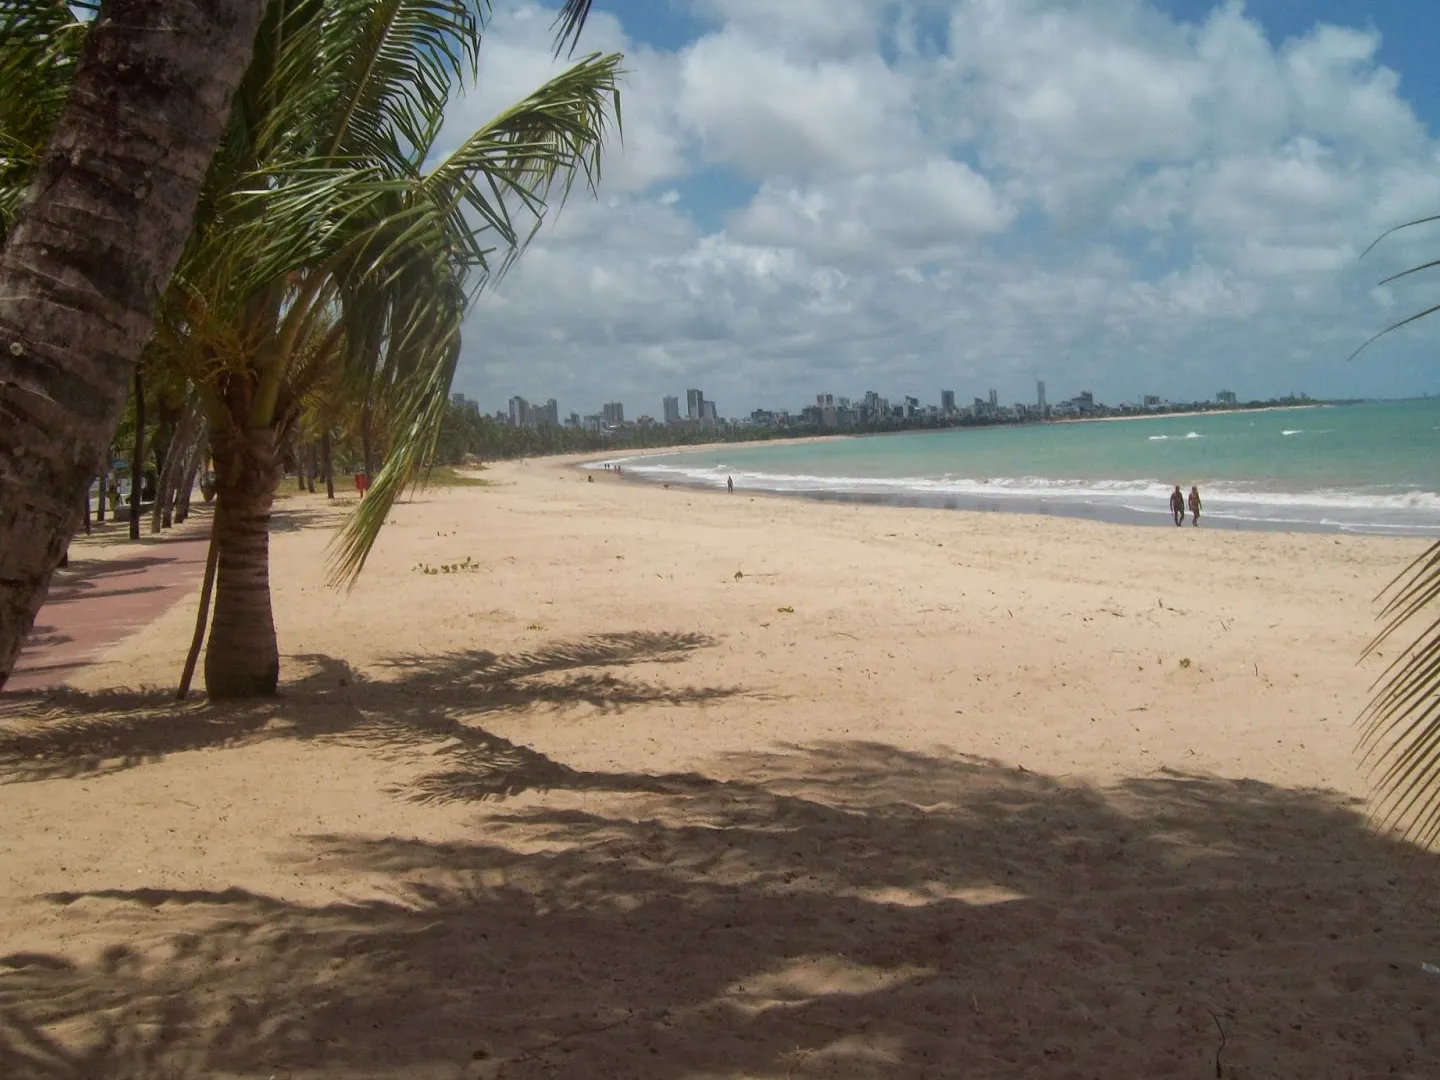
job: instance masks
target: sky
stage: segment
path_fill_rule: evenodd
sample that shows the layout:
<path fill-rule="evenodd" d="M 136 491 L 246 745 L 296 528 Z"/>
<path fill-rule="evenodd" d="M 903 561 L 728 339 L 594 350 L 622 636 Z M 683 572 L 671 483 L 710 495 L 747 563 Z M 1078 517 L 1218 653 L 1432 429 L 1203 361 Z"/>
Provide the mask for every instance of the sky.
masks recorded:
<path fill-rule="evenodd" d="M 1112 405 L 1148 394 L 1189 402 L 1232 388 L 1242 399 L 1305 392 L 1320 398 L 1440 394 L 1440 313 L 1350 353 L 1388 324 L 1440 301 L 1440 269 L 1381 286 L 1382 277 L 1440 256 L 1440 223 L 1402 231 L 1360 257 L 1384 230 L 1440 210 L 1440 86 L 1431 63 L 1440 35 L 1427 0 L 597 0 L 576 53 L 624 51 L 623 136 L 608 147 L 597 196 L 579 190 L 545 222 L 513 271 L 474 302 L 454 387 L 493 411 L 517 394 L 587 415 L 618 399 L 628 416 L 661 415 L 661 398 L 698 386 L 725 417 L 812 403 L 818 394 L 973 398 L 996 388 L 1003 403 L 1032 401 L 1040 378 L 1052 403 L 1086 389 Z M 448 112 L 446 134 L 459 138 L 563 68 L 550 54 L 555 4 L 498 0 L 481 53 L 480 82 Z"/>

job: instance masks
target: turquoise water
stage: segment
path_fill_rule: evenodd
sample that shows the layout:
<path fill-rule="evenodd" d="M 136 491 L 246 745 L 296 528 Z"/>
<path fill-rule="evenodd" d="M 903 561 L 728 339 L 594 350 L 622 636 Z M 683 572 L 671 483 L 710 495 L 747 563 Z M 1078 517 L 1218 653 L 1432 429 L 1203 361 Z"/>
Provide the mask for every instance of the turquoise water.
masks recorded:
<path fill-rule="evenodd" d="M 1107 421 L 962 429 L 806 443 L 741 444 L 717 450 L 629 459 L 624 471 L 650 479 L 724 487 L 727 476 L 741 489 L 832 498 L 1052 513 L 1130 521 L 1168 522 L 1168 494 L 1175 484 L 1199 486 L 1206 505 L 1203 517 L 1215 525 L 1414 533 L 1440 532 L 1440 399 L 1420 401 Z"/>

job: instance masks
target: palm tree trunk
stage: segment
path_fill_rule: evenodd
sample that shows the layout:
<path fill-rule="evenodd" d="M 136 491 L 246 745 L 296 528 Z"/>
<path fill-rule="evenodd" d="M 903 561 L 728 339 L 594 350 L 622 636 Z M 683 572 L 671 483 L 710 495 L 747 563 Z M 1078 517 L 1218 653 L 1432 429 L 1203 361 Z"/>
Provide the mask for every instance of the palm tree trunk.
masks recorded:
<path fill-rule="evenodd" d="M 242 431 L 233 427 L 222 433 L 212 431 L 212 447 L 216 462 L 217 497 L 213 526 L 217 557 L 214 613 L 205 658 L 204 676 L 207 695 L 213 700 L 270 696 L 278 687 L 279 660 L 269 587 L 268 545 L 271 508 L 281 477 L 273 429 Z"/>
<path fill-rule="evenodd" d="M 176 695 L 176 701 L 183 701 L 188 694 L 195 669 L 205 636 L 216 574 L 218 553 L 213 519 L 211 535 L 207 548 L 207 557 L 194 632 Z"/>
<path fill-rule="evenodd" d="M 79 517 L 78 492 L 111 439 L 124 404 L 126 382 L 153 325 L 156 304 L 188 239 L 197 198 L 230 111 L 231 98 L 248 65 L 265 0 L 105 0 L 84 45 L 67 103 L 0 255 L 0 445 L 0 605 L 0 687 L 4 686 Z"/>
<path fill-rule="evenodd" d="M 206 444 L 202 433 L 201 440 L 192 451 L 178 494 L 176 513 L 176 523 L 182 523 L 188 519 L 191 499 L 199 470 L 204 460 Z"/>
<path fill-rule="evenodd" d="M 312 441 L 307 444 L 304 457 L 305 470 L 308 493 L 314 494 L 315 490 L 315 476 L 317 469 L 317 453 L 315 443 Z"/>
<path fill-rule="evenodd" d="M 181 478 L 185 474 L 197 440 L 198 429 L 203 421 L 203 415 L 197 402 L 191 401 L 184 407 L 179 420 L 175 425 L 157 484 L 157 495 L 151 518 L 151 534 L 159 532 L 161 528 L 170 528 L 173 523 L 173 511 Z"/>
<path fill-rule="evenodd" d="M 335 496 L 333 470 L 331 432 L 327 429 L 322 433 L 321 442 L 321 452 L 327 498 L 333 500 Z"/>
<path fill-rule="evenodd" d="M 101 524 L 105 523 L 106 502 L 109 486 L 109 469 L 108 465 L 100 471 L 96 505 L 96 523 Z"/>
<path fill-rule="evenodd" d="M 88 486 L 83 496 L 84 508 L 84 516 L 83 525 L 85 534 L 90 536 L 92 531 L 90 501 L 90 492 Z"/>
<path fill-rule="evenodd" d="M 129 533 L 131 540 L 140 540 L 140 509 L 143 484 L 145 415 L 143 376 L 141 368 L 137 365 L 133 378 L 135 405 L 136 430 L 131 465 L 131 479 Z"/>
<path fill-rule="evenodd" d="M 367 478 L 374 475 L 373 461 L 372 426 L 371 406 L 367 403 L 362 410 L 361 423 L 362 463 L 362 470 Z"/>

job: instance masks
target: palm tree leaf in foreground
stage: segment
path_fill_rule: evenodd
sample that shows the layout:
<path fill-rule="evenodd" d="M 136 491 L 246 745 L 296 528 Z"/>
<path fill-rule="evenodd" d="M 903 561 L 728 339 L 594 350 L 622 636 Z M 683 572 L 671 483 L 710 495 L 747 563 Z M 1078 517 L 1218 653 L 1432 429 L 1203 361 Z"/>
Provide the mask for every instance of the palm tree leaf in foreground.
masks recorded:
<path fill-rule="evenodd" d="M 1363 763 L 1371 769 L 1377 792 L 1375 816 L 1386 825 L 1400 829 L 1408 839 L 1427 847 L 1440 838 L 1440 618 L 1437 614 L 1389 664 L 1376 683 L 1374 695 L 1360 718 Z M 1423 622 L 1440 596 L 1440 543 L 1436 543 L 1406 568 L 1381 595 L 1388 598 L 1380 616 L 1385 624 L 1362 656 L 1374 654 L 1416 618 Z"/>
<path fill-rule="evenodd" d="M 1408 626 L 1418 621 L 1422 627 L 1416 637 L 1392 660 L 1374 684 L 1372 698 L 1359 717 L 1361 764 L 1369 769 L 1375 786 L 1374 817 L 1385 826 L 1397 829 L 1408 839 L 1426 848 L 1440 840 L 1440 619 L 1435 602 L 1440 598 L 1440 545 L 1438 541 L 1400 573 L 1379 596 L 1386 601 L 1379 615 L 1383 627 L 1362 654 L 1362 660 L 1374 655 Z M 1379 338 L 1440 310 L 1440 305 L 1432 305 L 1384 328 L 1361 345 L 1352 358 Z M 1362 257 L 1392 233 L 1440 221 L 1440 215 L 1430 215 L 1398 225 L 1382 234 L 1364 251 Z M 1431 260 L 1387 277 L 1386 282 L 1440 266 L 1440 260 Z"/>
<path fill-rule="evenodd" d="M 406 210 L 380 218 L 387 227 L 364 233 L 346 255 L 358 263 L 355 280 L 382 284 L 393 296 L 384 369 L 393 372 L 390 450 L 373 487 L 335 539 L 331 582 L 352 584 L 360 572 L 397 497 L 427 473 L 443 423 L 459 349 L 460 329 L 468 297 L 502 274 L 523 249 L 550 208 L 564 202 L 575 179 L 581 175 L 592 192 L 598 182 L 611 109 L 620 125 L 617 85 L 620 55 L 587 57 L 481 128 L 421 177 L 403 182 L 400 190 L 375 191 L 376 198 L 401 196 Z M 496 241 L 504 256 L 492 266 L 480 237 Z M 523 232 L 514 220 L 517 210 L 530 217 L 532 228 Z"/>

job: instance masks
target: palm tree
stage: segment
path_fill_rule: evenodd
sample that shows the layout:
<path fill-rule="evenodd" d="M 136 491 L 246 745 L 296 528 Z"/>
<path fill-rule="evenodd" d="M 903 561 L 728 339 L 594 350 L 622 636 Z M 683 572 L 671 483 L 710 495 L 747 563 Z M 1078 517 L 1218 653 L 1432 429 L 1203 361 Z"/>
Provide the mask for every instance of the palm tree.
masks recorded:
<path fill-rule="evenodd" d="M 255 60 L 237 96 L 231 128 L 215 160 L 196 231 L 178 276 L 169 350 L 196 386 L 206 411 L 217 482 L 215 600 L 204 669 L 207 693 L 214 698 L 261 696 L 277 689 L 279 661 L 268 587 L 268 526 L 279 477 L 279 453 L 328 386 L 338 383 L 360 400 L 369 443 L 386 459 L 372 490 L 338 539 L 332 581 L 348 584 L 359 573 L 394 500 L 427 467 L 444 416 L 467 300 L 516 257 L 552 202 L 561 202 L 578 176 L 593 185 L 616 96 L 619 56 L 588 56 L 440 156 L 436 155 L 445 106 L 459 86 L 476 75 L 482 0 L 302 0 L 270 6 L 258 37 Z"/>
<path fill-rule="evenodd" d="M 11 0 L 0 8 L 0 227 L 0 498 L 0 687 L 7 679 L 54 571 L 81 517 L 81 501 L 115 429 L 137 356 L 150 334 L 156 306 L 189 235 L 196 200 L 247 66 L 263 0 L 108 0 L 104 3 Z M 90 29 L 73 12 L 97 15 Z"/>
<path fill-rule="evenodd" d="M 1367 658 L 1395 639 L 1406 627 L 1418 622 L 1420 630 L 1383 671 L 1372 698 L 1360 718 L 1363 762 L 1371 767 L 1377 793 L 1376 815 L 1384 824 L 1401 829 L 1408 838 L 1426 847 L 1440 840 L 1440 615 L 1435 606 L 1440 597 L 1440 545 L 1438 541 L 1423 553 L 1383 591 L 1382 628 L 1363 654 Z M 1386 327 L 1364 343 L 1356 353 L 1392 331 L 1440 311 L 1440 305 L 1434 305 Z M 1385 278 L 1381 284 L 1440 266 L 1440 260 L 1432 260 Z M 1379 237 L 1366 251 L 1397 230 L 1440 221 L 1440 214 L 1400 225 Z"/>

